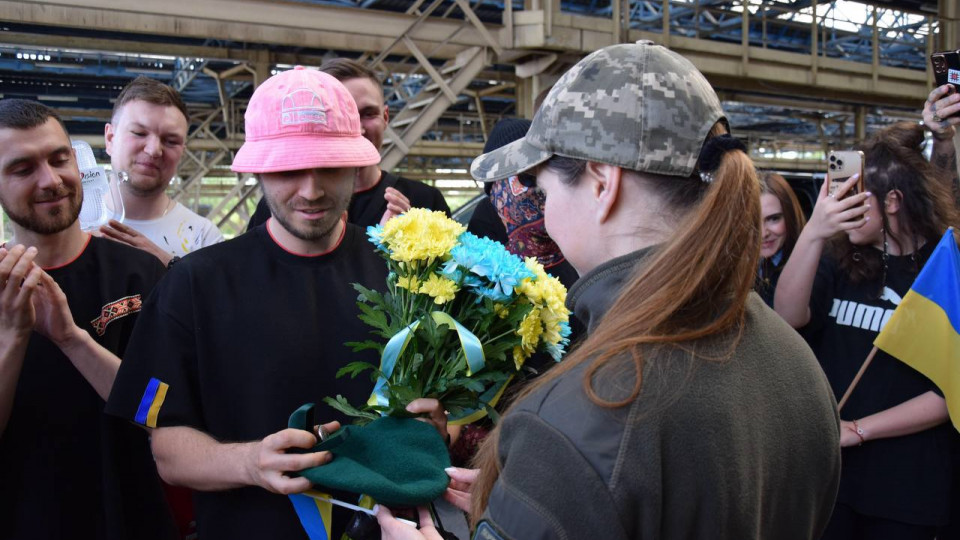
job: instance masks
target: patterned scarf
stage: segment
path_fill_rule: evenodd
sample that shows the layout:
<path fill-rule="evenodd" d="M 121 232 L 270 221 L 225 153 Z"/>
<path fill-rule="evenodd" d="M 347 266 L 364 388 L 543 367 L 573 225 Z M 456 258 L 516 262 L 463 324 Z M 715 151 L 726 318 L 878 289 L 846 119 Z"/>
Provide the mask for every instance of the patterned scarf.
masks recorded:
<path fill-rule="evenodd" d="M 564 257 L 556 243 L 549 236 L 544 226 L 544 216 L 543 212 L 545 197 L 542 192 L 530 189 L 520 183 L 517 176 L 512 176 L 507 181 L 494 182 L 489 196 L 506 228 L 508 239 L 507 249 L 520 257 L 536 257 L 545 268 L 549 268 L 563 261 Z"/>

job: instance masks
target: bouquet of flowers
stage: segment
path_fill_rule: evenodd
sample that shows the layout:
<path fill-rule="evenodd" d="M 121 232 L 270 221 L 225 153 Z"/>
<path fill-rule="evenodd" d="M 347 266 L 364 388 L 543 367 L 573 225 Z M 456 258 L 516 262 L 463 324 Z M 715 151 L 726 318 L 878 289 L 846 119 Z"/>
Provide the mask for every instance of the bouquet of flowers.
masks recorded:
<path fill-rule="evenodd" d="M 326 399 L 327 403 L 363 424 L 384 415 L 397 417 L 412 416 L 404 409 L 412 400 L 422 397 L 437 398 L 449 412 L 451 424 L 469 424 L 487 414 L 496 421 L 494 407 L 511 379 L 520 371 L 527 359 L 536 352 L 544 351 L 559 361 L 569 340 L 569 313 L 564 304 L 567 290 L 533 258 L 523 260 L 507 251 L 503 244 L 468 233 L 463 226 L 439 212 L 413 208 L 380 226 L 368 227 L 367 235 L 388 263 L 387 291 L 382 293 L 354 284 L 362 319 L 379 339 L 348 343 L 354 350 L 375 349 L 382 355 L 379 367 L 367 362 L 352 362 L 341 369 L 337 376 L 354 376 L 369 371 L 376 382 L 371 399 L 361 407 L 354 407 L 341 396 Z"/>

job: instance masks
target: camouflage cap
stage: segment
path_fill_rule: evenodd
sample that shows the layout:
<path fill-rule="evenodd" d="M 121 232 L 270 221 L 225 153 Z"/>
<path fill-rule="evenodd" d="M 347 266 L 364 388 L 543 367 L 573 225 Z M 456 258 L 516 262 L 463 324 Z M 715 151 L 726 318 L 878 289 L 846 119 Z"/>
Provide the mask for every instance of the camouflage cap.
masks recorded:
<path fill-rule="evenodd" d="M 688 176 L 693 173 L 705 138 L 714 124 L 725 117 L 716 93 L 690 61 L 662 46 L 649 41 L 642 41 L 634 44 L 618 44 L 601 49 L 584 58 L 563 75 L 548 94 L 524 138 L 474 159 L 471 168 L 472 177 L 482 181 L 494 181 L 517 174 L 540 164 L 555 155 L 610 164 L 633 170 L 671 176 Z"/>

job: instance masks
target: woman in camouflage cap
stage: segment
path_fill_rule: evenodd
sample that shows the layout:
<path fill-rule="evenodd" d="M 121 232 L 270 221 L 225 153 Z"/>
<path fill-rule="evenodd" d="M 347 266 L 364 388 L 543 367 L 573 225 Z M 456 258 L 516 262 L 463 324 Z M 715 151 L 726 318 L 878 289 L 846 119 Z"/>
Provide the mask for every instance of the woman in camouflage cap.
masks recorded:
<path fill-rule="evenodd" d="M 760 189 L 754 166 L 739 142 L 727 135 L 726 122 L 716 94 L 690 61 L 650 42 L 611 46 L 591 54 L 566 73 L 550 92 L 525 138 L 476 159 L 471 170 L 474 178 L 492 182 L 533 168 L 538 187 L 545 192 L 546 229 L 582 276 L 569 292 L 568 303 L 589 329 L 589 337 L 562 362 L 522 392 L 481 450 L 479 478 L 470 486 L 476 539 L 748 539 L 809 540 L 818 538 L 834 505 L 840 466 L 837 416 L 830 388 L 807 345 L 752 291 L 760 250 Z M 385 538 L 439 538 L 430 526 L 417 531 L 379 512 Z M 460 480 L 451 486 L 450 498 L 467 490 Z"/>

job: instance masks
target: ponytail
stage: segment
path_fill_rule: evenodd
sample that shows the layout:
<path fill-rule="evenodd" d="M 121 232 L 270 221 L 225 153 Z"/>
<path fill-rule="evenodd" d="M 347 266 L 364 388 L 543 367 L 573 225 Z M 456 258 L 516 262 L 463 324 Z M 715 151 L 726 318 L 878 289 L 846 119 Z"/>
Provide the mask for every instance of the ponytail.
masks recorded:
<path fill-rule="evenodd" d="M 723 360 L 731 354 L 743 330 L 747 298 L 754 285 L 761 244 L 759 183 L 753 163 L 742 150 L 724 152 L 710 184 L 704 185 L 698 176 L 688 178 L 666 177 L 650 184 L 668 191 L 683 190 L 681 182 L 700 194 L 700 204 L 689 209 L 671 238 L 651 254 L 652 260 L 640 265 L 624 286 L 618 298 L 585 341 L 560 364 L 535 381 L 518 395 L 517 401 L 541 388 L 571 369 L 589 363 L 583 378 L 584 391 L 597 406 L 613 408 L 625 406 L 634 401 L 641 391 L 644 365 L 643 345 L 677 345 L 733 330 L 735 338 L 729 351 L 706 360 Z M 500 431 L 498 426 L 483 443 L 473 462 L 482 470 L 472 490 L 472 517 L 475 525 L 487 505 L 490 493 L 499 474 L 498 444 Z M 598 396 L 592 385 L 593 374 L 610 363 L 623 363 L 625 369 L 632 369 L 634 385 L 628 397 L 619 401 L 607 401 Z M 726 133 L 724 124 L 716 123 L 707 138 Z"/>

